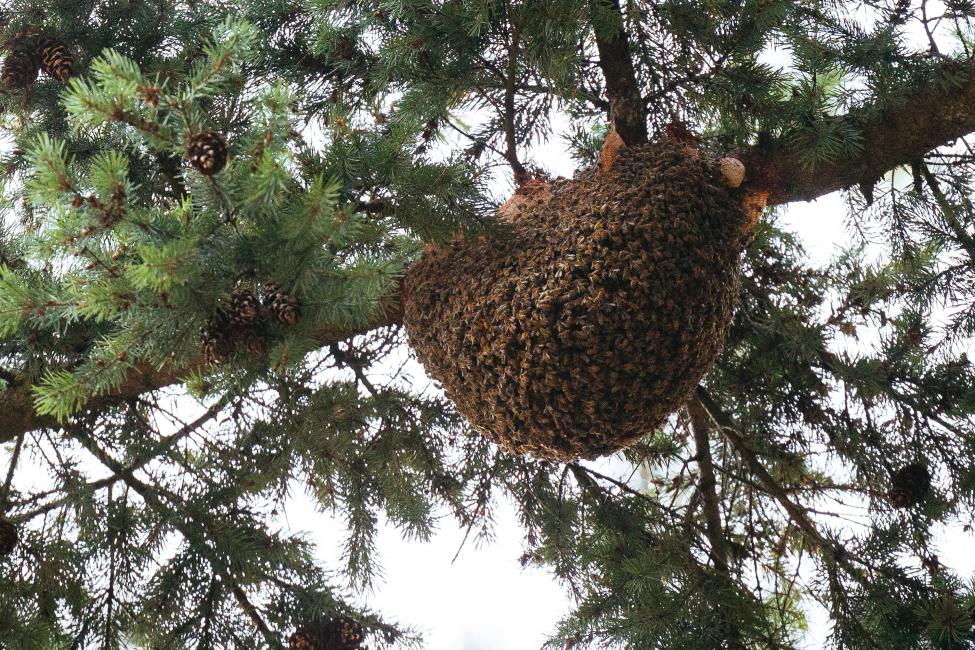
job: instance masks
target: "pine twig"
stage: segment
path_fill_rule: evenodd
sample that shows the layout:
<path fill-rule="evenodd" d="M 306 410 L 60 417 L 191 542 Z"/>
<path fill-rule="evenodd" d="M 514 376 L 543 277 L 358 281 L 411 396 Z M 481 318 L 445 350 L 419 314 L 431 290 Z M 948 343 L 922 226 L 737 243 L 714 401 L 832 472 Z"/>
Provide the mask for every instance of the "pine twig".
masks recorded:
<path fill-rule="evenodd" d="M 11 457 L 10 463 L 0 494 L 0 513 L 4 513 L 8 505 L 8 500 L 13 478 L 19 459 L 26 432 L 21 432 L 17 438 L 14 450 Z"/>
<path fill-rule="evenodd" d="M 717 425 L 722 434 L 731 444 L 744 461 L 751 472 L 757 476 L 763 487 L 767 491 L 780 503 L 795 524 L 816 547 L 826 550 L 833 549 L 832 543 L 827 540 L 807 516 L 804 510 L 790 499 L 788 494 L 766 469 L 754 451 L 737 431 L 734 424 L 704 388 L 699 386 L 695 393 L 696 400 L 704 410 Z"/>
<path fill-rule="evenodd" d="M 702 498 L 706 524 L 706 534 L 711 546 L 711 553 L 717 573 L 728 587 L 734 586 L 728 563 L 728 549 L 720 514 L 720 504 L 716 489 L 716 481 L 710 445 L 710 430 L 708 414 L 697 400 L 692 400 L 688 405 L 691 422 L 691 429 L 695 440 L 696 454 L 700 475 L 698 486 Z M 723 636 L 732 650 L 745 650 L 739 631 L 734 622 L 733 616 L 727 607 L 721 606 L 719 614 L 723 630 Z"/>
<path fill-rule="evenodd" d="M 193 531 L 186 526 L 185 521 L 191 519 L 198 522 L 205 528 L 209 529 L 209 521 L 200 522 L 193 512 L 180 502 L 175 503 L 173 507 L 167 506 L 157 494 L 155 489 L 130 473 L 126 473 L 124 466 L 102 449 L 85 433 L 75 429 L 71 435 L 77 440 L 103 465 L 117 474 L 126 484 L 143 498 L 148 505 L 161 512 L 177 511 L 182 516 L 173 518 L 174 524 L 186 538 L 193 541 L 196 536 Z M 201 544 L 202 553 L 209 561 L 213 569 L 230 588 L 242 611 L 247 614 L 270 648 L 280 647 L 279 641 L 223 562 L 209 551 L 206 544 Z M 170 499 L 176 498 L 170 494 Z"/>
<path fill-rule="evenodd" d="M 855 566 L 854 562 L 872 571 L 880 573 L 911 588 L 918 588 L 917 581 L 891 568 L 876 565 L 861 557 L 851 556 L 840 546 L 825 537 L 807 515 L 807 511 L 792 501 L 783 487 L 770 475 L 754 451 L 740 434 L 731 419 L 714 400 L 703 386 L 698 386 L 693 397 L 698 400 L 710 417 L 718 426 L 722 434 L 744 461 L 749 470 L 757 476 L 764 490 L 778 501 L 788 514 L 790 519 L 813 549 L 818 549 L 826 562 L 827 569 L 831 571 L 841 566 L 847 574 L 867 589 L 872 589 L 873 582 L 862 568 Z"/>
<path fill-rule="evenodd" d="M 123 467 L 120 472 L 114 472 L 109 476 L 86 484 L 83 490 L 89 492 L 112 486 L 120 480 L 124 480 L 124 475 L 131 475 L 162 454 L 168 451 L 181 440 L 218 415 L 230 398 L 226 396 L 213 405 L 197 419 L 184 425 L 180 429 L 161 439 L 154 445 L 150 451 L 138 459 Z M 28 512 L 17 515 L 13 521 L 27 521 L 41 515 L 63 506 L 74 498 L 77 494 L 68 494 L 62 497 Z"/>

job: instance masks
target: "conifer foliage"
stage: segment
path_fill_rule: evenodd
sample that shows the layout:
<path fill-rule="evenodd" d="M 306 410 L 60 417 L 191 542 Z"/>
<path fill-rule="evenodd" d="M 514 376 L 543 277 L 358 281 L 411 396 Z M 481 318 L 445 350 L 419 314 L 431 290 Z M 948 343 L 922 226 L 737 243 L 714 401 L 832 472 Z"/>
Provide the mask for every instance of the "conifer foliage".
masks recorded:
<path fill-rule="evenodd" d="M 372 612 L 367 597 L 379 574 L 378 522 L 424 540 L 448 517 L 476 537 L 489 538 L 499 502 L 513 503 L 524 532 L 523 565 L 543 567 L 563 585 L 572 610 L 550 630 L 549 648 L 804 648 L 813 613 L 830 617 L 828 645 L 845 649 L 963 649 L 975 646 L 973 581 L 939 554 L 939 530 L 967 531 L 975 515 L 975 370 L 969 357 L 975 326 L 975 155 L 968 139 L 975 130 L 975 6 L 971 1 L 643 0 L 195 0 L 8 0 L 0 16 L 0 193 L 0 644 L 5 648 L 419 648 L 424 642 L 396 612 Z M 846 198 L 849 233 L 828 261 L 814 262 L 775 209 L 833 192 Z M 338 566 L 287 514 L 297 500 L 308 500 L 344 525 Z M 443 376 L 456 404 L 405 379 L 403 320 L 420 358 Z M 579 165 L 575 180 L 552 178 L 538 143 L 560 137 Z M 658 187 L 640 173 L 676 147 L 692 175 Z M 647 402 L 666 378 L 680 378 L 663 403 L 627 403 L 631 391 Z M 676 356 L 672 344 L 699 335 L 681 322 L 714 329 Z M 492 180 L 517 188 L 502 210 Z M 581 429 L 606 446 L 579 450 Z M 712 203 L 685 219 L 680 207 Z M 576 460 L 618 449 L 610 460 Z"/>

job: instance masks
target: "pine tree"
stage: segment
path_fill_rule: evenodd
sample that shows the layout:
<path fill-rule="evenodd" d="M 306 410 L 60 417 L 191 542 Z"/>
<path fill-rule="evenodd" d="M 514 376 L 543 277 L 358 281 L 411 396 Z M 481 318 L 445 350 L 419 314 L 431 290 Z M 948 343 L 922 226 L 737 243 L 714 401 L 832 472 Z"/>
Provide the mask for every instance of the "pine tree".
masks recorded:
<path fill-rule="evenodd" d="M 565 586 L 574 608 L 552 633 L 550 648 L 800 648 L 811 602 L 829 611 L 834 648 L 972 648 L 975 586 L 937 560 L 937 530 L 975 516 L 975 369 L 966 353 L 975 331 L 975 156 L 966 137 L 975 130 L 974 3 L 876 0 L 870 2 L 541 0 L 144 2 L 9 0 L 0 19 L 3 130 L 12 143 L 0 162 L 4 218 L 0 241 L 0 441 L 8 446 L 0 493 L 0 637 L 5 647 L 282 648 L 340 637 L 347 646 L 417 647 L 419 637 L 348 598 L 375 578 L 376 525 L 381 513 L 408 536 L 428 537 L 443 512 L 472 530 L 489 528 L 496 498 L 515 501 L 525 533 L 524 563 L 548 567 Z M 657 386 L 669 376 L 667 418 L 603 447 L 582 445 L 545 459 L 495 444 L 464 420 L 474 398 L 445 383 L 449 398 L 417 392 L 390 373 L 415 310 L 403 279 L 457 250 L 480 251 L 504 276 L 478 279 L 512 297 L 467 312 L 454 276 L 435 277 L 457 319 L 436 323 L 441 340 L 470 346 L 459 376 L 494 368 L 520 415 L 578 424 L 552 395 L 572 395 L 580 414 L 617 414 L 611 402 L 587 404 L 571 374 L 542 387 L 471 333 L 499 326 L 512 343 L 541 350 L 527 364 L 588 350 L 554 343 L 564 315 L 593 342 L 641 345 L 614 300 L 648 277 L 682 279 L 655 290 L 654 322 L 701 322 L 715 353 L 695 351 L 687 367 L 608 367 L 596 357 L 574 369 Z M 849 245 L 827 265 L 815 266 L 777 217 L 778 207 L 836 192 L 848 199 Z M 342 573 L 320 566 L 314 545 L 274 517 L 300 489 L 348 523 Z M 618 251 L 649 241 L 625 270 L 552 253 L 570 225 L 590 249 Z M 711 204 L 735 248 L 710 267 L 687 242 L 716 242 L 697 209 L 683 217 L 673 206 Z M 535 145 L 555 134 L 566 138 L 581 170 L 573 180 L 549 178 Z M 504 251 L 532 251 L 575 267 L 512 277 Z M 647 487 L 577 457 L 623 447 L 616 460 L 648 475 Z M 693 173 L 694 186 L 658 170 L 650 181 L 640 175 L 663 150 Z M 727 313 L 702 315 L 702 286 L 734 295 Z M 651 228 L 658 207 L 668 205 L 667 231 L 637 240 L 625 228 Z M 517 192 L 500 209 L 488 186 L 495 179 L 512 180 Z M 46 473 L 46 484 L 28 484 L 29 463 Z M 559 277 L 577 293 L 553 295 Z"/>

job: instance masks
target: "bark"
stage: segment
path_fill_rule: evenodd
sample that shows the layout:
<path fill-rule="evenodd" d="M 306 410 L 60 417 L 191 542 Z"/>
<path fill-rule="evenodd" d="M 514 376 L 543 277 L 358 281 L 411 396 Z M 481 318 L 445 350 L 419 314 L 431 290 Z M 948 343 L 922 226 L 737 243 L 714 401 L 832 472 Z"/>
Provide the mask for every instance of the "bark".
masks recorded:
<path fill-rule="evenodd" d="M 703 387 L 697 387 L 692 403 L 697 403 L 718 426 L 722 434 L 731 444 L 739 454 L 748 468 L 759 480 L 763 488 L 777 500 L 789 516 L 793 523 L 799 528 L 814 547 L 824 549 L 832 549 L 832 545 L 822 534 L 801 506 L 792 501 L 785 489 L 773 478 L 755 452 L 744 438 L 736 429 L 730 419 L 722 410 Z"/>
<path fill-rule="evenodd" d="M 119 404 L 143 394 L 182 382 L 182 378 L 205 368 L 202 358 L 179 368 L 165 367 L 161 369 L 145 364 L 134 366 L 118 390 L 110 394 L 95 397 L 87 403 L 85 410 L 92 411 L 114 404 Z M 13 439 L 24 432 L 49 427 L 54 427 L 59 424 L 53 417 L 37 415 L 35 411 L 32 387 L 28 384 L 16 383 L 0 394 L 0 444 Z M 338 329 L 333 328 L 323 329 L 316 338 L 323 347 L 336 342 L 386 326 L 401 324 L 402 318 L 398 295 L 391 295 L 385 302 L 379 314 L 367 324 L 360 328 Z"/>
<path fill-rule="evenodd" d="M 975 61 L 966 64 L 967 80 L 949 89 L 934 84 L 909 90 L 900 94 L 896 104 L 889 101 L 884 109 L 877 111 L 864 107 L 842 118 L 857 122 L 863 135 L 863 153 L 855 158 L 836 160 L 809 170 L 801 165 L 799 153 L 786 142 L 734 153 L 746 166 L 746 180 L 743 187 L 750 192 L 767 192 L 770 205 L 813 199 L 863 181 L 878 178 L 888 170 L 921 158 L 928 152 L 975 131 Z M 35 415 L 31 386 L 15 383 L 0 395 L 0 443 L 11 440 L 23 432 L 57 424 L 53 420 Z M 95 408 L 133 398 L 142 393 L 178 383 L 192 368 L 159 370 L 137 367 L 116 393 L 98 397 L 90 402 L 88 408 Z M 318 338 L 323 346 L 379 327 L 401 323 L 402 312 L 398 293 L 389 296 L 386 307 L 378 317 L 361 328 L 338 331 L 334 329 L 324 330 Z M 959 72 L 961 63 L 947 62 L 954 73 Z"/>
<path fill-rule="evenodd" d="M 717 492 L 717 485 L 711 448 L 710 434 L 711 430 L 709 414 L 699 401 L 692 399 L 687 404 L 696 450 L 696 459 L 699 467 L 700 477 L 697 485 L 702 498 L 706 527 L 706 534 L 711 546 L 711 556 L 722 588 L 733 591 L 735 583 L 728 561 L 729 554 L 720 512 L 721 499 Z M 745 650 L 735 619 L 735 612 L 722 605 L 718 611 L 724 641 L 730 650 Z"/>
<path fill-rule="evenodd" d="M 697 400 L 690 400 L 687 406 L 691 420 L 691 426 L 696 448 L 696 458 L 699 468 L 700 476 L 698 486 L 702 494 L 708 539 L 711 545 L 711 554 L 717 570 L 727 576 L 729 570 L 727 545 L 725 540 L 723 526 L 720 514 L 720 501 L 716 492 L 717 484 L 710 447 L 710 437 L 709 414 Z"/>
<path fill-rule="evenodd" d="M 975 60 L 964 64 L 952 61 L 944 64 L 945 72 L 964 73 L 965 81 L 952 87 L 945 87 L 938 81 L 939 73 L 933 73 L 929 84 L 904 91 L 881 106 L 868 106 L 855 110 L 843 117 L 862 133 L 863 149 L 859 155 L 808 168 L 801 163 L 801 153 L 787 143 L 777 143 L 765 149 L 753 149 L 735 154 L 746 166 L 746 188 L 769 193 L 768 205 L 812 200 L 823 195 L 861 183 L 871 184 L 890 170 L 921 158 L 928 152 L 975 131 Z"/>
<path fill-rule="evenodd" d="M 598 25 L 602 22 L 598 17 L 603 14 L 613 16 L 616 24 L 610 29 L 595 29 L 595 36 L 599 58 L 599 64 L 604 77 L 611 110 L 611 116 L 617 132 L 622 138 L 625 144 L 632 145 L 643 143 L 648 140 L 646 107 L 641 94 L 634 67 L 624 20 L 618 0 L 592 0 L 593 22 Z"/>

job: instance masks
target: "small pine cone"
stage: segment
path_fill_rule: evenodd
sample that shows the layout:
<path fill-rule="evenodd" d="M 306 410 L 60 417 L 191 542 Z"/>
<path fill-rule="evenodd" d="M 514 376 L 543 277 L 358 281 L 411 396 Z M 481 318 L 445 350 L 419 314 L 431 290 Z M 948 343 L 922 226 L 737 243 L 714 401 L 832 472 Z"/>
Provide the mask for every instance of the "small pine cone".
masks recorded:
<path fill-rule="evenodd" d="M 229 313 L 231 321 L 235 324 L 242 325 L 250 324 L 256 322 L 260 313 L 260 304 L 254 293 L 247 289 L 242 287 L 238 287 L 232 292 L 229 303 Z"/>
<path fill-rule="evenodd" d="M 267 343 L 263 334 L 256 327 L 243 327 L 237 331 L 241 344 L 248 353 L 255 355 L 263 355 L 267 349 Z"/>
<path fill-rule="evenodd" d="M 72 74 L 74 63 L 74 58 L 66 45 L 57 39 L 49 38 L 41 42 L 38 48 L 41 70 L 50 77 L 65 84 Z"/>
<path fill-rule="evenodd" d="M 17 544 L 19 539 L 18 531 L 16 526 L 7 520 L 0 519 L 0 557 L 9 555 L 13 551 Z"/>
<path fill-rule="evenodd" d="M 286 292 L 277 283 L 271 283 L 264 286 L 262 290 L 262 301 L 264 306 L 276 321 L 289 326 L 295 325 L 299 317 L 299 309 L 297 301 L 291 294 Z"/>
<path fill-rule="evenodd" d="M 228 152 L 226 143 L 221 135 L 212 131 L 201 131 L 191 136 L 187 148 L 187 156 L 191 165 L 201 173 L 208 176 L 216 175 L 226 166 Z"/>
<path fill-rule="evenodd" d="M 929 471 L 923 464 L 914 463 L 905 466 L 895 472 L 891 479 L 891 488 L 889 494 L 890 501 L 895 508 L 906 508 L 914 506 L 921 502 L 930 490 L 931 478 Z"/>
<path fill-rule="evenodd" d="M 35 59 L 28 53 L 24 51 L 15 51 L 5 58 L 0 73 L 0 80 L 6 89 L 23 89 L 29 87 L 38 77 L 38 68 Z"/>
<path fill-rule="evenodd" d="M 305 624 L 297 628 L 297 629 L 291 636 L 289 640 L 289 650 L 330 650 L 329 637 L 328 630 L 323 626 L 319 624 Z"/>
<path fill-rule="evenodd" d="M 322 623 L 312 623 L 301 625 L 289 639 L 289 650 L 361 650 L 364 639 L 364 635 L 361 625 L 353 619 L 346 617 L 339 617 Z"/>
<path fill-rule="evenodd" d="M 353 619 L 346 617 L 340 617 L 329 622 L 329 627 L 331 631 L 331 639 L 333 646 L 339 650 L 358 650 L 364 640 L 364 635 L 361 625 Z"/>
<path fill-rule="evenodd" d="M 209 364 L 216 365 L 225 360 L 233 350 L 234 331 L 229 317 L 226 312 L 220 311 L 203 326 L 200 333 L 202 349 L 205 362 Z"/>

